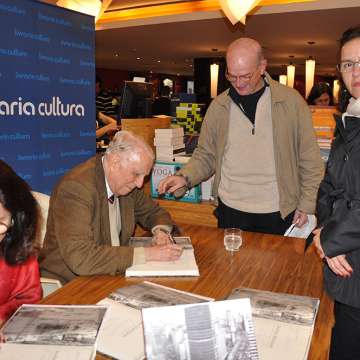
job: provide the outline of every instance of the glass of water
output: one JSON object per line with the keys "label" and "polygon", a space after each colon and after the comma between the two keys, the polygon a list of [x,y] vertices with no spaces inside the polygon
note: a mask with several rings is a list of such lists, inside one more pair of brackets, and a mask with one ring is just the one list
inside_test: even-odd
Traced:
{"label": "glass of water", "polygon": [[226,250],[231,251],[238,251],[240,247],[242,244],[242,230],[237,228],[226,228],[224,231],[224,245]]}

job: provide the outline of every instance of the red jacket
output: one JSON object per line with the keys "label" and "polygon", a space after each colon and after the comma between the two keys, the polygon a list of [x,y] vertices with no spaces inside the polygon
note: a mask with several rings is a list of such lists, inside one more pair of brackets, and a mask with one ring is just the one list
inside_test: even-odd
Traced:
{"label": "red jacket", "polygon": [[25,303],[36,303],[41,299],[42,294],[38,264],[36,257],[31,257],[24,263],[19,265],[11,266],[5,262],[4,258],[0,258],[0,323],[7,320],[15,311],[19,306]]}

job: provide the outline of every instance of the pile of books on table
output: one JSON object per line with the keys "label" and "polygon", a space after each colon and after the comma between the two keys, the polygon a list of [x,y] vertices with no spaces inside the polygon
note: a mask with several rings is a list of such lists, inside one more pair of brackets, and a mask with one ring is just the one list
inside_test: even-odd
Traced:
{"label": "pile of books on table", "polygon": [[160,129],[155,129],[155,133],[154,144],[156,148],[156,159],[161,161],[170,162],[174,161],[174,157],[178,155],[185,155],[184,132],[182,127],[178,128]]}

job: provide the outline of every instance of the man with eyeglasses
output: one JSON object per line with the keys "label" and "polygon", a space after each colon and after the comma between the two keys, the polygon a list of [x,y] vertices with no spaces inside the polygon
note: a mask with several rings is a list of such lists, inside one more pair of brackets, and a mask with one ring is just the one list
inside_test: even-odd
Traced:
{"label": "man with eyeglasses", "polygon": [[210,105],[203,123],[198,146],[189,163],[176,174],[163,180],[158,187],[159,193],[172,192],[179,196],[184,189],[194,186],[215,173],[215,177],[212,191],[217,207],[218,226],[222,228],[235,227],[249,231],[278,234],[283,234],[292,223],[301,228],[307,221],[307,214],[314,214],[316,195],[323,171],[323,167],[315,137],[309,108],[298,92],[275,81],[265,72],[267,63],[259,43],[251,38],[240,38],[229,45],[226,56],[227,66],[226,76],[230,83],[230,88],[214,99]]}
{"label": "man with eyeglasses", "polygon": [[[171,231],[174,226],[169,214],[155,203],[141,189],[145,178],[151,170],[155,158],[151,147],[140,138],[127,131],[119,131],[110,143],[105,155],[99,154],[74,168],[65,175],[56,186],[51,196],[45,240],[41,255],[40,268],[42,276],[59,279],[63,284],[80,275],[122,274],[132,264],[148,261],[170,261],[178,259],[181,254],[181,247],[172,243]],[[129,240],[134,231],[136,223],[153,232],[153,246],[135,248],[129,247]]]}

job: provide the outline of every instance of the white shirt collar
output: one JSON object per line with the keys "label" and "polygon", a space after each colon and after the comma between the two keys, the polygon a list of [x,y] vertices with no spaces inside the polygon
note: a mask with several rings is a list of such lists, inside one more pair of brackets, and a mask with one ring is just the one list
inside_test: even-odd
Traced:
{"label": "white shirt collar", "polygon": [[[111,198],[114,194],[111,189],[108,183],[105,173],[104,174],[106,187],[108,200],[110,198]],[[102,165],[104,160],[104,155],[101,159],[102,161]]]}

